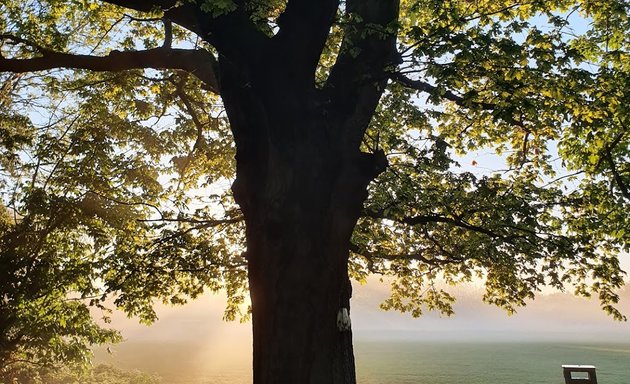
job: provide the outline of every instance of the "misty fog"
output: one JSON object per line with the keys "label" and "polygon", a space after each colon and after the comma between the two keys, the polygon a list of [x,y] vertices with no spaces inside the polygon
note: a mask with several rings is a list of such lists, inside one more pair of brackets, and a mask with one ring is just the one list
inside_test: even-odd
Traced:
{"label": "misty fog", "polygon": [[[450,288],[457,298],[454,317],[445,317],[429,312],[418,318],[395,312],[381,311],[378,306],[387,296],[387,286],[376,279],[363,286],[355,284],[351,310],[354,338],[357,343],[357,363],[361,363],[361,342],[378,341],[461,341],[465,342],[554,341],[587,342],[630,341],[630,324],[617,322],[601,311],[595,299],[578,298],[566,293],[541,294],[514,315],[508,316],[504,310],[482,303],[482,289],[472,284]],[[221,318],[225,298],[220,295],[207,295],[182,307],[158,306],[159,320],[151,326],[142,325],[118,312],[114,316],[112,326],[121,330],[126,341],[111,347],[112,354],[102,348],[95,350],[96,362],[112,364],[125,369],[136,369],[159,374],[168,382],[186,382],[186,377],[204,376],[213,378],[216,383],[240,383],[243,377],[251,376],[251,340],[249,323],[225,322]],[[624,314],[630,314],[630,288],[626,287],[621,293],[620,308]]]}

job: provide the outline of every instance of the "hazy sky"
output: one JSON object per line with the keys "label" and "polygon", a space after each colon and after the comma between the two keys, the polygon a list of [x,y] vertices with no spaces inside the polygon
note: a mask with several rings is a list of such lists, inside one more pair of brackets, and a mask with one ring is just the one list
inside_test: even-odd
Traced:
{"label": "hazy sky", "polygon": [[[448,341],[521,341],[556,340],[581,342],[608,341],[630,342],[630,323],[615,322],[600,310],[596,301],[583,299],[560,293],[541,295],[513,316],[508,316],[504,311],[481,302],[482,290],[471,285],[453,288],[453,292],[458,299],[455,308],[456,314],[448,319],[431,312],[417,319],[399,313],[382,311],[377,306],[387,295],[387,286],[375,280],[363,286],[355,284],[352,306],[352,321],[355,341],[383,340]],[[224,299],[219,295],[203,297],[182,307],[158,307],[159,320],[149,328],[119,314],[114,315],[113,326],[121,330],[127,341],[114,347],[112,356],[97,350],[97,361],[115,364],[127,369],[137,369],[158,373],[171,383],[188,383],[181,376],[184,372],[192,377],[212,377],[214,382],[245,383],[251,372],[251,340],[249,323],[227,322],[221,321]],[[626,315],[630,315],[630,286],[621,291],[622,301],[619,306]]]}

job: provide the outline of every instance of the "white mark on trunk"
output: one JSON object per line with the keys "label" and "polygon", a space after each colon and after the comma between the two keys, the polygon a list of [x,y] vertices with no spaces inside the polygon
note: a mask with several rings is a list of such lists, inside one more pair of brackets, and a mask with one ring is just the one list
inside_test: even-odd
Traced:
{"label": "white mark on trunk", "polygon": [[340,309],[337,315],[337,325],[338,329],[340,332],[349,331],[351,328],[351,322],[348,309],[346,308],[340,308]]}

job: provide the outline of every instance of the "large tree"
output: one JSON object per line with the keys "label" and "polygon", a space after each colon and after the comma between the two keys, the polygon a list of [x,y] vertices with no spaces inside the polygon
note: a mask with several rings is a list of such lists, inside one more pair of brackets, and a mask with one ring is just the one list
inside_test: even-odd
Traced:
{"label": "large tree", "polygon": [[[108,297],[130,314],[151,322],[155,298],[178,304],[206,289],[228,291],[227,318],[237,317],[248,291],[251,298],[254,383],[355,383],[351,332],[345,315],[349,310],[352,278],[363,280],[370,274],[386,275],[393,291],[383,306],[420,315],[425,308],[451,313],[453,298],[440,284],[482,279],[486,286],[485,301],[513,311],[546,285],[598,297],[604,309],[620,320],[615,290],[624,283],[617,256],[628,249],[629,154],[630,24],[627,0],[470,1],[466,0],[113,0],[100,3],[88,0],[4,0],[0,6],[0,106],[0,196],[0,360],[6,368],[16,361],[47,365],[82,357],[90,344],[116,340],[116,333],[100,328],[89,316],[89,306],[106,310]],[[502,169],[492,172],[470,172],[482,165],[479,155],[491,151]]]}

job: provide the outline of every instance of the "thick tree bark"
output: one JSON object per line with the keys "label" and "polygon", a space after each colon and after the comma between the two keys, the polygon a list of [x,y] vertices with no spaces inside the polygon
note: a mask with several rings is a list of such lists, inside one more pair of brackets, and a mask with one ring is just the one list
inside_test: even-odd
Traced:
{"label": "thick tree bark", "polygon": [[357,184],[351,193],[346,184],[351,177],[343,164],[337,169],[326,159],[327,154],[316,155],[306,154],[307,158],[300,158],[280,164],[278,159],[272,161],[279,172],[269,172],[262,177],[265,191],[264,202],[249,206],[246,197],[261,191],[239,189],[249,181],[238,180],[234,187],[235,194],[246,212],[249,279],[253,310],[254,362],[254,383],[327,383],[355,383],[351,330],[338,327],[337,320],[339,312],[348,309],[351,292],[347,269],[349,239],[365,195],[366,177],[361,188]]}
{"label": "thick tree bark", "polygon": [[247,228],[247,253],[252,304],[254,383],[354,384],[355,380],[351,330],[338,328],[337,317],[344,307],[348,311],[351,291],[347,268],[350,238],[367,194],[367,185],[386,166],[383,153],[369,154],[360,152],[358,146],[339,139],[340,128],[330,116],[322,99],[323,92],[301,87],[302,82],[293,81],[291,70],[280,63],[267,62],[260,77],[221,58],[220,62],[222,95],[231,123],[237,147],[237,177],[232,187],[234,195],[244,214]]}
{"label": "thick tree bark", "polygon": [[[325,200],[314,201],[286,202],[291,208],[281,213],[270,211],[248,222],[249,227],[247,232],[250,286],[253,308],[254,362],[254,383],[354,383],[354,363],[350,330],[338,328],[336,322],[339,311],[343,308],[348,308],[349,296],[347,270],[347,241],[342,228],[336,228],[331,210],[321,205]],[[310,191],[309,195],[320,192],[324,195],[330,192],[322,188]]]}

